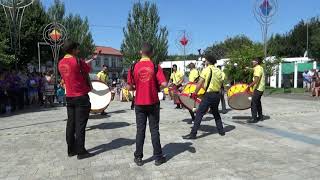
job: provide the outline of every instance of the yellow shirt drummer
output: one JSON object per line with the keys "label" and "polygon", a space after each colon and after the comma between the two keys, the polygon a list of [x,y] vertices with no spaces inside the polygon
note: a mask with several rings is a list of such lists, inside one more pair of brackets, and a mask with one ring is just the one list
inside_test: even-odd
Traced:
{"label": "yellow shirt drummer", "polygon": [[201,122],[203,117],[206,113],[209,107],[211,108],[216,124],[218,132],[223,137],[225,133],[220,115],[218,109],[219,104],[220,100],[220,90],[223,79],[222,76],[222,71],[214,66],[216,63],[216,58],[210,55],[206,55],[206,63],[207,67],[201,72],[200,78],[195,92],[190,96],[193,98],[197,98],[197,94],[200,89],[204,86],[206,93],[202,99],[200,104],[196,112],[196,115],[193,127],[189,135],[183,136],[184,139],[197,139],[197,132],[200,127]]}
{"label": "yellow shirt drummer", "polygon": [[264,92],[265,88],[265,75],[263,67],[261,65],[263,61],[261,58],[255,58],[252,62],[254,72],[253,73],[253,82],[249,85],[247,89],[253,87],[254,90],[251,103],[251,108],[252,120],[248,120],[247,122],[250,123],[256,123],[259,121],[263,121],[263,116],[262,109],[261,98]]}
{"label": "yellow shirt drummer", "polygon": [[101,71],[97,74],[97,79],[107,84],[108,82],[108,67],[105,65],[103,65],[103,67]]}

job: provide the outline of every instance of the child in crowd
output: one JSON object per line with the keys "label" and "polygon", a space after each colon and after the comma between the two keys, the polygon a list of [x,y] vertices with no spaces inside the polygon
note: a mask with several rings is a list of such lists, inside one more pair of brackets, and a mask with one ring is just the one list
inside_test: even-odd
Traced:
{"label": "child in crowd", "polygon": [[45,86],[45,104],[49,103],[52,108],[53,106],[55,94],[55,89],[54,85],[55,81],[55,78],[52,71],[48,71],[45,76],[45,83],[44,88]]}
{"label": "child in crowd", "polygon": [[39,85],[37,80],[36,75],[35,73],[31,73],[30,75],[29,73],[28,85],[28,89],[30,105],[37,104],[38,102],[38,87]]}
{"label": "child in crowd", "polygon": [[59,104],[63,103],[63,106],[67,105],[66,104],[65,92],[64,83],[62,79],[58,85],[58,88],[56,93],[57,95],[57,99]]}

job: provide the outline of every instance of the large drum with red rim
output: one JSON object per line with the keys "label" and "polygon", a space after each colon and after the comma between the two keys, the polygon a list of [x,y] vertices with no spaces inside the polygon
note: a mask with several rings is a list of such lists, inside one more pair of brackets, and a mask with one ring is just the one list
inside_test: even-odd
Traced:
{"label": "large drum with red rim", "polygon": [[253,89],[251,88],[249,92],[245,90],[249,87],[248,86],[247,84],[239,83],[240,84],[236,84],[230,87],[227,93],[228,101],[229,106],[233,109],[238,110],[245,110],[251,108],[251,101]]}
{"label": "large drum with red rim", "polygon": [[97,80],[94,80],[90,83],[92,83],[92,88],[93,88],[88,94],[90,98],[91,108],[91,112],[94,113],[100,113],[104,111],[109,105],[112,97],[110,89],[105,83]]}
{"label": "large drum with red rim", "polygon": [[205,89],[201,88],[198,93],[198,98],[196,99],[194,99],[190,97],[191,93],[194,93],[196,89],[197,84],[195,83],[190,82],[183,87],[183,92],[178,95],[181,103],[185,107],[189,110],[193,111],[194,113],[197,110],[199,105],[200,105],[201,99],[205,93]]}

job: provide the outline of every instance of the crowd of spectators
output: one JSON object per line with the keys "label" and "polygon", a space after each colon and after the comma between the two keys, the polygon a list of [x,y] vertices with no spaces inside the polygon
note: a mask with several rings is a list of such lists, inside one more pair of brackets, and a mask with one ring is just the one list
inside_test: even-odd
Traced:
{"label": "crowd of spectators", "polygon": [[52,71],[49,71],[45,73],[40,73],[36,72],[30,73],[22,70],[20,71],[10,70],[6,71],[1,69],[0,74],[0,115],[5,113],[9,114],[18,110],[21,110],[30,107],[37,107],[41,106],[48,107],[53,107],[56,98],[58,102],[65,104],[64,91],[64,86],[62,81],[60,84],[55,84],[56,82],[55,78]]}
{"label": "crowd of spectators", "polygon": [[303,80],[304,88],[307,90],[305,91],[311,92],[311,95],[317,97],[319,97],[320,93],[320,73],[317,69],[313,69],[308,71],[309,70],[304,71],[303,76]]}

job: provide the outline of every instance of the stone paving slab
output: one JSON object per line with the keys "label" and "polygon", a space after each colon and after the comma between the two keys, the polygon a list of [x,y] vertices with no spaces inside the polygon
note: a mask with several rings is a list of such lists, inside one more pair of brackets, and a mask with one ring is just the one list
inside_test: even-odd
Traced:
{"label": "stone paving slab", "polygon": [[35,112],[27,112],[8,117],[0,117],[0,179],[81,179],[85,180],[96,179],[225,179],[235,180],[249,179],[319,179],[320,175],[320,105],[320,101],[311,102],[307,100],[285,99],[270,97],[263,97],[263,106],[267,119],[257,124],[249,125],[245,123],[251,111],[230,111],[222,116],[227,133],[224,137],[218,135],[215,127],[214,120],[211,115],[206,115],[198,134],[201,138],[191,141],[182,139],[182,135],[189,134],[191,126],[185,122],[190,118],[187,110],[175,110],[171,101],[163,101],[161,105],[161,115],[160,130],[163,149],[169,162],[158,167],[153,164],[152,157],[152,146],[148,129],[147,131],[144,152],[144,158],[147,162],[143,167],[137,167],[133,161],[133,154],[135,147],[135,119],[134,112],[130,110],[130,103],[112,102],[107,111],[109,116],[91,115],[88,124],[86,138],[86,148],[97,155],[91,158],[79,161],[75,157],[67,158],[65,139],[66,109],[62,107],[50,109],[40,109]]}

